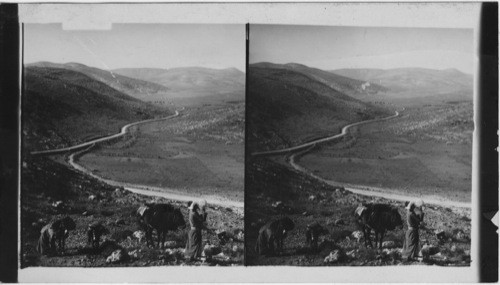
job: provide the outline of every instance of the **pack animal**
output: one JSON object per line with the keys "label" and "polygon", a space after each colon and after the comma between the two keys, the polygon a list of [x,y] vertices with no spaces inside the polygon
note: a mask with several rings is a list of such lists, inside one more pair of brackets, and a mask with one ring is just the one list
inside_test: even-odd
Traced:
{"label": "pack animal", "polygon": [[97,222],[89,225],[87,232],[88,242],[88,244],[92,246],[92,248],[96,249],[99,248],[100,240],[101,236],[107,234],[109,234],[109,230],[102,225],[101,223]]}
{"label": "pack animal", "polygon": [[319,238],[321,235],[325,235],[329,233],[329,231],[323,227],[318,223],[314,223],[307,226],[306,235],[306,243],[311,249],[316,250],[318,247],[318,242]]}
{"label": "pack animal", "polygon": [[284,217],[279,219],[271,221],[266,224],[260,228],[256,246],[256,251],[261,255],[270,255],[275,254],[275,247],[278,252],[283,252],[283,242],[286,237],[288,231],[293,230],[295,226],[294,222],[288,217]]}
{"label": "pack animal", "polygon": [[365,245],[372,247],[371,237],[370,237],[372,229],[375,233],[375,247],[379,243],[379,248],[381,248],[384,235],[388,230],[392,230],[403,227],[403,223],[400,215],[398,209],[386,204],[364,204],[355,209],[355,216],[358,223],[364,234],[365,240]]}
{"label": "pack animal", "polygon": [[[43,255],[48,254],[53,254],[57,253],[57,250],[61,251],[65,251],[65,240],[69,235],[69,231],[74,230],[76,227],[74,220],[69,217],[63,217],[65,218],[55,220],[54,222],[48,224],[41,229],[41,234],[38,241],[36,248],[39,253]],[[56,242],[58,246],[56,249]]]}
{"label": "pack animal", "polygon": [[185,228],[186,223],[180,209],[168,204],[146,204],[145,206],[141,206],[137,211],[139,218],[139,223],[145,232],[148,246],[154,244],[152,234],[155,229],[157,233],[158,243],[159,247],[163,248],[166,235],[168,231],[174,231],[181,228]]}

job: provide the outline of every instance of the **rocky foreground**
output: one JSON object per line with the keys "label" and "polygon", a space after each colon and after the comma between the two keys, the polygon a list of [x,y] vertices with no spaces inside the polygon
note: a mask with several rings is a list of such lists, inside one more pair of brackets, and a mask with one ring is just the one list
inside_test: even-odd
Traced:
{"label": "rocky foreground", "polygon": [[[207,265],[243,265],[244,245],[243,216],[237,213],[234,209],[208,205],[207,225],[213,232],[203,232],[204,256],[203,260],[190,262],[184,259],[183,253],[187,236],[187,229],[169,232],[163,249],[147,246],[144,232],[140,230],[135,213],[138,207],[146,202],[169,203],[180,208],[187,222],[188,210],[186,204],[161,198],[151,198],[131,193],[123,189],[110,186],[76,171],[64,164],[44,157],[26,158],[22,164],[21,207],[21,267],[38,266],[52,266],[63,267],[67,266],[88,267],[115,266]],[[51,221],[62,216],[70,216],[76,223],[76,230],[71,231],[66,242],[66,251],[53,256],[41,256],[35,249],[42,227]],[[87,230],[89,223],[100,222],[111,232],[101,238],[100,247],[94,250],[87,243]]]}
{"label": "rocky foreground", "polygon": [[[406,211],[402,202],[357,195],[345,190],[341,186],[333,187],[269,159],[263,158],[247,159],[246,178],[246,241],[246,264],[251,265],[338,266],[366,266],[432,264],[447,266],[470,266],[471,229],[470,209],[450,208],[427,205],[425,209],[424,225],[420,232],[420,239],[422,247],[422,257],[420,261],[402,261],[401,253],[406,227]],[[365,246],[363,234],[359,229],[354,216],[354,211],[360,203],[387,203],[398,207],[405,226],[403,230],[396,230],[386,233],[382,249],[375,249]],[[283,216],[289,216],[295,223],[295,229],[287,233],[284,252],[274,256],[261,256],[256,253],[255,247],[259,229],[268,221]],[[321,236],[318,249],[314,250],[306,245],[306,227],[316,222],[328,230],[328,234]]]}

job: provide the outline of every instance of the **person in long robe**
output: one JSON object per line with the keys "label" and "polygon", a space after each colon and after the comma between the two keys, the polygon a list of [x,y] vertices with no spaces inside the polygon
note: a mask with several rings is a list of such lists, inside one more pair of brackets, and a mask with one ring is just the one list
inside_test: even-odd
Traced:
{"label": "person in long robe", "polygon": [[200,214],[200,207],[198,203],[194,202],[190,205],[189,218],[189,222],[191,227],[188,233],[188,238],[185,251],[185,257],[192,261],[199,259],[201,257],[203,249],[202,244],[202,230],[207,229],[205,223],[207,217],[207,213],[205,211],[203,207]]}
{"label": "person in long robe", "polygon": [[408,228],[405,235],[405,240],[403,246],[402,256],[404,260],[412,261],[418,258],[420,253],[419,232],[419,228],[423,218],[422,206],[417,206],[421,204],[418,200],[417,203],[413,202],[409,203],[407,207],[407,222]]}

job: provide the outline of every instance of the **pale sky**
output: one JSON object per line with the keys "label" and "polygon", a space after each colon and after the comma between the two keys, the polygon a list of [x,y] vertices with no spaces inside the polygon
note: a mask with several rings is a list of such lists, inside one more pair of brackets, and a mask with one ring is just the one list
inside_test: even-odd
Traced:
{"label": "pale sky", "polygon": [[385,69],[407,67],[417,67],[437,69],[455,68],[463,72],[473,74],[475,51],[473,43],[473,29],[406,28],[380,28],[309,26],[261,25],[250,25],[250,44],[249,59],[250,63],[262,62],[285,63],[295,62],[326,70],[345,68],[378,68]]}
{"label": "pale sky", "polygon": [[244,72],[246,52],[245,39],[245,25],[191,24],[114,24],[111,30],[62,30],[62,24],[26,24],[24,30],[24,63],[30,63],[44,61],[59,63],[76,62],[103,69],[111,69],[132,67],[170,68],[179,67],[196,66],[212,68],[225,68],[234,67]]}

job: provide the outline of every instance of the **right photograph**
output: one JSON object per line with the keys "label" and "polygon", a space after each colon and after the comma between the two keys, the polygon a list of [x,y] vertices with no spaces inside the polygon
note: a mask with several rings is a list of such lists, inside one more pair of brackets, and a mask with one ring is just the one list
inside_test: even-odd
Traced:
{"label": "right photograph", "polygon": [[472,148],[474,125],[474,82],[475,54],[474,29],[363,27],[272,25],[249,25],[249,60],[247,72],[245,182],[245,265],[332,266],[378,266],[405,265],[471,266],[471,234]]}

